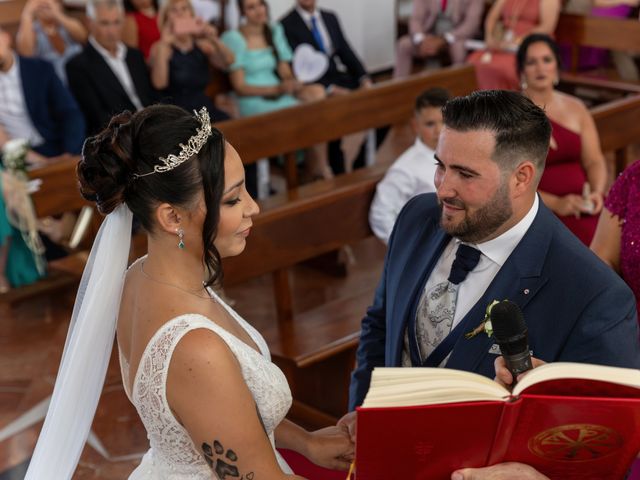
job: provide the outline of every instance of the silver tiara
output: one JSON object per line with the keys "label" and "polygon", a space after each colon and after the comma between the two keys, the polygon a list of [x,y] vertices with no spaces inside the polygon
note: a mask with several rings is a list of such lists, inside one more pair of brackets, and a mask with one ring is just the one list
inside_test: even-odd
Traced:
{"label": "silver tiara", "polygon": [[159,157],[161,164],[155,165],[152,171],[144,174],[134,174],[132,179],[135,179],[157,173],[163,173],[174,169],[189,159],[194,155],[198,153],[211,135],[212,131],[210,118],[207,110],[204,106],[199,112],[194,111],[194,115],[201,123],[201,127],[197,130],[196,134],[190,137],[186,145],[181,143],[179,145],[181,149],[178,155],[171,154],[166,157]]}

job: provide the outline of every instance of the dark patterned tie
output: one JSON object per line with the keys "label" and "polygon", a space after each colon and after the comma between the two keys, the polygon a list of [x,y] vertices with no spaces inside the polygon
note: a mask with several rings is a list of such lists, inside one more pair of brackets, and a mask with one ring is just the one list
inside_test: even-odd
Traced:
{"label": "dark patterned tie", "polygon": [[[459,285],[478,264],[481,254],[479,250],[464,244],[459,244],[448,279],[437,284],[428,290],[424,291],[420,299],[416,315],[416,337],[422,360],[427,358],[450,332],[454,318]],[[403,366],[411,366],[411,361],[409,357],[408,332],[405,336],[405,353],[403,357]]]}

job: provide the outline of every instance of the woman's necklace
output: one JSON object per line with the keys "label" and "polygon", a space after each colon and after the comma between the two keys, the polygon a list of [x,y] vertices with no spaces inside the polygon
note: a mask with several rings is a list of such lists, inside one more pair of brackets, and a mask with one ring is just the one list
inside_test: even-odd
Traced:
{"label": "woman's necklace", "polygon": [[202,291],[207,292],[204,280],[202,283],[202,290],[191,290],[183,288],[171,283],[159,280],[153,277],[147,273],[144,269],[144,260],[141,263],[141,271],[143,275],[152,281],[161,284],[175,288],[184,292],[195,296],[199,298],[204,299],[216,301],[214,297],[206,293],[206,296],[203,296],[198,293]]}

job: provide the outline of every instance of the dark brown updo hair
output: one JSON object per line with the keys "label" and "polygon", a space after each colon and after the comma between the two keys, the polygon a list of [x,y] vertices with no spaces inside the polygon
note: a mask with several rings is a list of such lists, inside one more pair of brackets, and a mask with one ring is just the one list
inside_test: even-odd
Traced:
{"label": "dark brown updo hair", "polygon": [[134,178],[135,173],[141,175],[153,171],[154,166],[160,164],[159,158],[181,152],[180,144],[186,144],[202,125],[194,115],[178,107],[170,105],[154,105],[133,114],[127,111],[113,117],[106,129],[85,141],[77,171],[81,193],[85,199],[95,202],[99,212],[106,216],[124,201],[141,225],[149,234],[155,230],[154,210],[160,203],[168,203],[188,210],[193,208],[202,190],[207,210],[202,233],[203,247],[203,261],[209,272],[206,286],[221,282],[222,278],[220,255],[213,243],[217,233],[221,200],[224,184],[224,167],[225,141],[221,132],[212,126],[212,133],[197,155],[170,171]]}

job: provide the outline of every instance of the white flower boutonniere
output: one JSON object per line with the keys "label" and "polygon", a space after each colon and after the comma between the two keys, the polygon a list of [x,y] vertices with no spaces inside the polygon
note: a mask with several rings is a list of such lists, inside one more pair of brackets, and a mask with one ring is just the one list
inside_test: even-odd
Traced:
{"label": "white flower boutonniere", "polygon": [[486,309],[484,318],[480,324],[475,328],[471,331],[465,334],[465,339],[470,339],[482,332],[485,332],[490,338],[493,334],[493,332],[490,315],[492,307],[501,302],[497,300],[493,300],[487,307]]}

